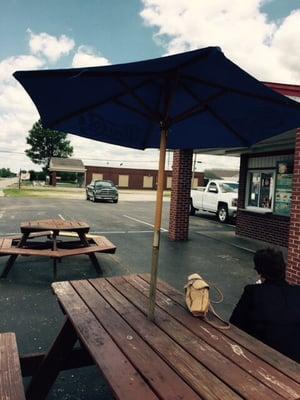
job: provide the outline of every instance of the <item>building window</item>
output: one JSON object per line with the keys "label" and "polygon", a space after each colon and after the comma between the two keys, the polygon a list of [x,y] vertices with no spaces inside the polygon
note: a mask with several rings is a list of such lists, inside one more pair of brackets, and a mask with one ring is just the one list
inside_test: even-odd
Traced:
{"label": "building window", "polygon": [[127,175],[119,175],[118,180],[118,185],[121,187],[128,187],[129,185],[129,176]]}
{"label": "building window", "polygon": [[95,180],[103,180],[103,174],[101,173],[92,173],[92,178],[93,182]]}
{"label": "building window", "polygon": [[172,177],[167,177],[167,181],[166,186],[167,189],[171,189],[172,187]]}
{"label": "building window", "polygon": [[153,185],[153,176],[143,176],[143,188],[148,188],[152,189]]}
{"label": "building window", "polygon": [[249,171],[248,174],[248,181],[247,179],[248,187],[247,203],[246,206],[248,208],[253,208],[257,210],[266,211],[272,211],[274,202],[275,180],[275,171],[271,170],[263,170],[259,171]]}

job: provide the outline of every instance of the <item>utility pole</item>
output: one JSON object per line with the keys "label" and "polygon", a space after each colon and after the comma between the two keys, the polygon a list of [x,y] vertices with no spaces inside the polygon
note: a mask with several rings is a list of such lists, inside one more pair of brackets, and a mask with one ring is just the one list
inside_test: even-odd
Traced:
{"label": "utility pole", "polygon": [[21,187],[21,170],[20,168],[19,175],[18,188],[20,191]]}
{"label": "utility pole", "polygon": [[196,168],[196,164],[199,163],[199,164],[203,162],[201,161],[197,161],[197,153],[195,153],[194,156],[192,171],[191,189],[192,188],[194,187],[194,179]]}
{"label": "utility pole", "polygon": [[193,162],[192,173],[191,188],[195,187],[194,186],[194,179],[196,166],[197,160],[197,153],[194,154],[194,160]]}

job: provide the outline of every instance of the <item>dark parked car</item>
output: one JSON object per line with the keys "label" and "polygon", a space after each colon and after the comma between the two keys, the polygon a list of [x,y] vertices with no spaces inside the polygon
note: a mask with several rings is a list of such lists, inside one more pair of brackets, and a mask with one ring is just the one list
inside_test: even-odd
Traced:
{"label": "dark parked car", "polygon": [[118,190],[117,188],[112,181],[99,180],[95,180],[90,183],[86,188],[86,199],[95,202],[98,200],[102,200],[111,201],[114,203],[118,203]]}

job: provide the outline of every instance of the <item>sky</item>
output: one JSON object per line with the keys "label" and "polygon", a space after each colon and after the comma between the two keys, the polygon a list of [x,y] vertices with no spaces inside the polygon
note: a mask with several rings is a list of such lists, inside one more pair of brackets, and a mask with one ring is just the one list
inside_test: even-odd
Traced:
{"label": "sky", "polygon": [[[30,98],[12,75],[15,70],[59,68],[115,64],[153,58],[208,46],[220,46],[225,55],[255,77],[263,81],[300,84],[300,0],[112,0],[0,0],[1,9],[0,18],[0,168],[8,167],[15,172],[21,169],[41,169],[29,160],[24,153],[28,132],[39,116]],[[83,159],[85,165],[119,166],[131,168],[157,168],[158,150],[137,151],[69,135],[74,151],[74,157]],[[197,155],[197,170],[212,168],[238,168],[239,162],[238,158],[202,155]],[[167,160],[167,168],[172,165],[171,155]]]}

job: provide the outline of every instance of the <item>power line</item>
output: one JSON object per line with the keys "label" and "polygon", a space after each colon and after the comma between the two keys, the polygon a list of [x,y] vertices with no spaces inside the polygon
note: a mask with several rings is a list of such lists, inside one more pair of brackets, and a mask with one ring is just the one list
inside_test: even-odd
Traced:
{"label": "power line", "polygon": [[18,154],[25,155],[25,154],[24,152],[20,152],[9,150],[0,150],[0,153],[5,153],[14,154]]}
{"label": "power line", "polygon": [[[83,160],[94,161],[109,162],[136,163],[145,163],[143,162],[150,163],[156,163],[159,161],[157,160],[129,160],[119,159],[121,160],[115,159],[109,159],[93,158],[89,158],[77,156],[78,157]],[[0,150],[0,153],[14,154],[18,154],[23,155],[27,157],[25,153],[11,150]]]}

